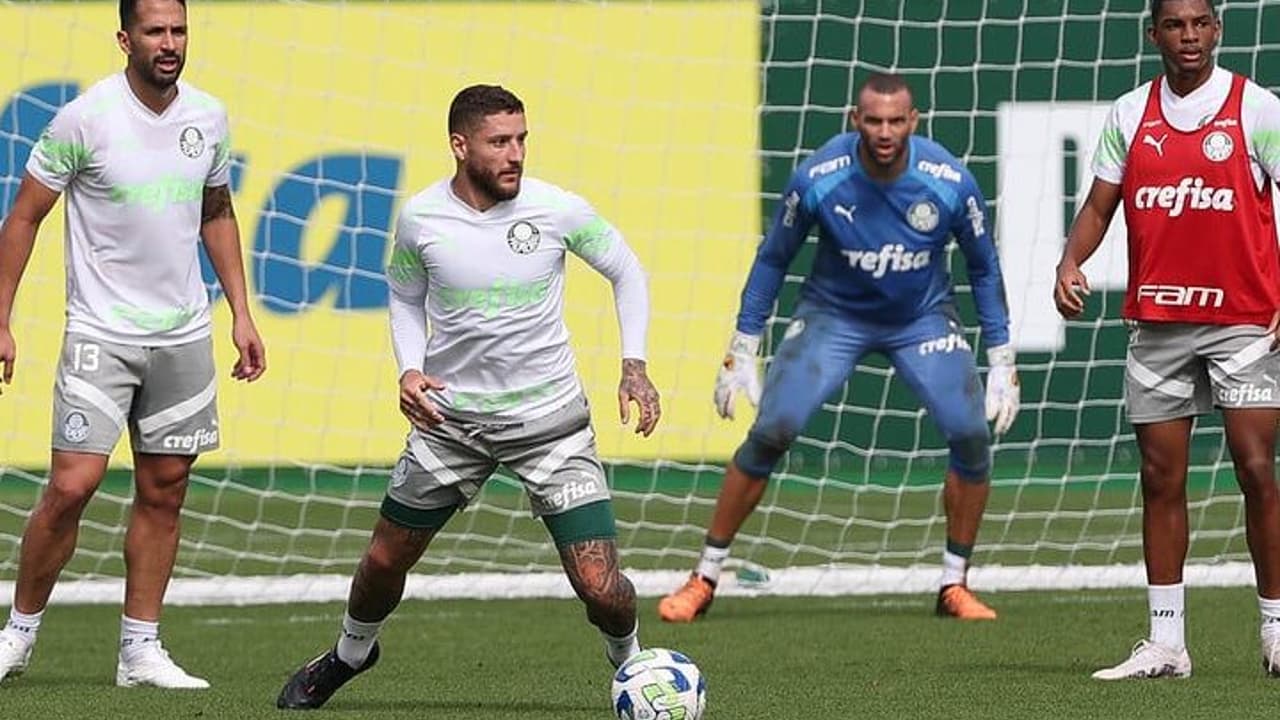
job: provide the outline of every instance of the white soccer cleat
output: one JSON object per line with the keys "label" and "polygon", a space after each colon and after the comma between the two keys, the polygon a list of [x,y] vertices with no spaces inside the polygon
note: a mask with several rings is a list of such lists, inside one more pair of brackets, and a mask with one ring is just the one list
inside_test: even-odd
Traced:
{"label": "white soccer cleat", "polygon": [[1092,678],[1102,680],[1139,679],[1162,678],[1166,677],[1179,678],[1190,677],[1192,669],[1191,660],[1186,649],[1177,650],[1166,645],[1143,639],[1134,646],[1130,658],[1116,666],[1099,670],[1092,674]]}
{"label": "white soccer cleat", "polygon": [[1280,678],[1280,633],[1270,633],[1263,636],[1261,640],[1262,654],[1262,664],[1265,671],[1272,677]]}
{"label": "white soccer cleat", "polygon": [[21,675],[27,668],[33,645],[22,643],[0,632],[0,681]]}
{"label": "white soccer cleat", "polygon": [[205,689],[211,687],[206,680],[190,675],[174,662],[158,640],[131,650],[127,662],[123,652],[120,655],[117,668],[116,685],[122,687],[151,686],[172,689]]}

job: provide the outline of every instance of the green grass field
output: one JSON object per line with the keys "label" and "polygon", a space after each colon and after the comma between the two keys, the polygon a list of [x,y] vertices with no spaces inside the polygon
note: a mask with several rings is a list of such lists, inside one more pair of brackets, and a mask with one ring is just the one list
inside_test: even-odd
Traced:
{"label": "green grass field", "polygon": [[[933,618],[931,595],[830,598],[721,598],[706,621],[682,628],[658,623],[652,598],[642,600],[642,638],[647,645],[674,647],[692,655],[709,678],[709,718],[723,720],[876,717],[911,718],[1270,718],[1279,684],[1260,671],[1254,592],[1239,588],[1191,590],[1189,613],[1194,679],[1101,685],[1087,677],[1093,669],[1118,662],[1147,628],[1142,590],[1046,593],[992,593],[987,596],[1002,614],[998,623],[967,625]],[[321,716],[359,718],[607,718],[609,675],[599,640],[576,601],[406,601],[385,630],[383,662],[336,697]],[[209,693],[179,694],[112,687],[119,608],[112,606],[52,606],[29,674],[0,686],[0,718],[279,718],[273,699],[288,673],[333,642],[342,607],[332,604],[167,608],[163,636],[177,659],[215,684]],[[386,476],[294,471],[254,472],[205,470],[187,499],[178,576],[312,572],[350,573],[366,542]],[[933,471],[923,470],[904,484],[891,473],[854,482],[775,482],[765,500],[770,510],[750,519],[742,541],[734,554],[770,567],[876,560],[887,564],[936,563],[944,532]],[[1131,481],[1076,471],[1071,482],[1002,484],[999,478],[986,514],[977,563],[1139,563],[1140,500]],[[689,567],[716,492],[717,473],[613,469],[625,565],[640,569]],[[457,517],[419,566],[420,573],[556,567],[555,554],[540,523],[530,521],[521,492],[498,481],[487,486],[477,508]],[[1245,557],[1239,497],[1228,471],[1198,472],[1191,482],[1193,557]],[[115,473],[89,508],[67,577],[120,575],[121,523],[128,509],[129,478]],[[13,580],[22,521],[39,494],[35,476],[12,472],[0,478],[0,580]]]}
{"label": "green grass field", "polygon": [[[708,716],[711,720],[889,718],[1273,718],[1280,681],[1266,679],[1259,665],[1254,595],[1247,588],[1190,591],[1189,642],[1195,666],[1193,679],[1102,684],[1087,677],[1093,669],[1122,659],[1132,641],[1146,632],[1142,591],[989,594],[1003,616],[995,623],[963,624],[931,617],[932,597],[721,599],[703,623],[676,627],[657,622],[652,601],[642,602],[642,637],[648,645],[681,648],[697,661],[709,680]],[[383,633],[383,661],[334,697],[316,716],[340,718],[488,720],[502,718],[593,720],[609,717],[609,672],[598,637],[574,601],[413,601],[401,606]],[[169,608],[163,634],[176,659],[213,682],[210,692],[188,693],[112,687],[119,608],[102,606],[52,606],[28,674],[0,686],[0,718],[281,718],[273,699],[290,671],[334,641],[340,605],[297,604],[280,606]]]}

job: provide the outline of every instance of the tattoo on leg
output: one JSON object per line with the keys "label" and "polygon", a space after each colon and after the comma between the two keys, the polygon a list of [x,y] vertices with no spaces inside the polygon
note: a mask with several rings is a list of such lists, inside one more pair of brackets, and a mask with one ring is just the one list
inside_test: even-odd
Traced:
{"label": "tattoo on leg", "polygon": [[386,618],[398,605],[402,597],[407,573],[420,558],[437,529],[416,529],[399,526],[380,518],[375,528],[372,540],[354,575],[348,601],[348,611],[352,617],[362,622],[378,622]]}
{"label": "tattoo on leg", "polygon": [[588,540],[567,546],[559,550],[561,561],[570,582],[578,596],[585,604],[590,622],[611,636],[622,636],[630,633],[635,626],[636,610],[636,597],[634,588],[629,579],[620,571],[616,543],[612,540]]}

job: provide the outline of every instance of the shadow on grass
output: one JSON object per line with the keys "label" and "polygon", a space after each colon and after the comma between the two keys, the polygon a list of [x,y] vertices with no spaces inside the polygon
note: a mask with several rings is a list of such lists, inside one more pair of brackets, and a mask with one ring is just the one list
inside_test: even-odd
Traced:
{"label": "shadow on grass", "polygon": [[[829,617],[846,619],[864,614],[879,617],[898,617],[932,619],[936,618],[934,612],[935,594],[929,593],[916,596],[906,596],[876,599],[868,598],[815,598],[805,604],[802,612],[805,617]],[[764,618],[793,618],[796,612],[794,607],[773,605],[763,598],[727,597],[717,600],[715,606],[700,622],[710,622],[740,620],[754,620]]]}
{"label": "shadow on grass", "polygon": [[26,690],[39,690],[53,688],[76,688],[96,691],[107,690],[116,690],[113,668],[110,674],[96,672],[90,675],[50,675],[37,673],[33,675],[28,673],[18,677],[7,677],[0,685],[6,693],[20,694]]}
{"label": "shadow on grass", "polygon": [[561,717],[563,713],[588,713],[592,718],[608,710],[607,702],[588,703],[530,702],[505,702],[454,700],[441,699],[427,700],[409,697],[391,700],[362,700],[346,701],[336,700],[326,704],[323,709],[334,711],[366,711],[377,712],[437,710],[441,712],[443,717],[448,717],[448,711],[488,711],[494,718],[520,717],[530,714],[546,713],[550,717]]}

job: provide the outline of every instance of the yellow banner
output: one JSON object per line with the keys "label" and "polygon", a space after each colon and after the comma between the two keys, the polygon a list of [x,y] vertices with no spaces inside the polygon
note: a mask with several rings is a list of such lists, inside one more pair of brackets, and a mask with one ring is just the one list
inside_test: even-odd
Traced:
{"label": "yellow banner", "polygon": [[[234,359],[225,302],[218,301],[215,321],[223,449],[203,462],[222,465],[390,464],[402,446],[406,423],[397,411],[395,366],[388,335],[382,271],[391,248],[386,236],[400,201],[453,170],[445,126],[448,103],[461,87],[480,82],[503,84],[525,100],[530,129],[528,173],[580,193],[623,232],[649,271],[653,308],[649,339],[649,371],[663,397],[664,417],[654,438],[638,439],[618,422],[619,343],[611,290],[604,279],[573,259],[565,302],[579,369],[592,401],[601,454],[608,458],[724,459],[743,436],[746,422],[722,423],[712,412],[712,386],[759,233],[757,19],[754,2],[615,3],[196,4],[189,10],[190,44],[185,79],[227,103],[240,170],[232,181],[256,318],[268,346],[268,375],[251,386],[227,378]],[[24,50],[0,66],[0,151],[26,148],[54,107],[124,64],[113,38],[118,23],[114,3],[0,6],[0,27]],[[50,393],[64,319],[61,206],[45,223],[19,294],[13,325],[19,348],[15,381],[0,398],[0,465],[43,468],[49,460]],[[12,193],[22,169],[0,165],[0,193]],[[128,459],[123,441],[114,460]]]}

